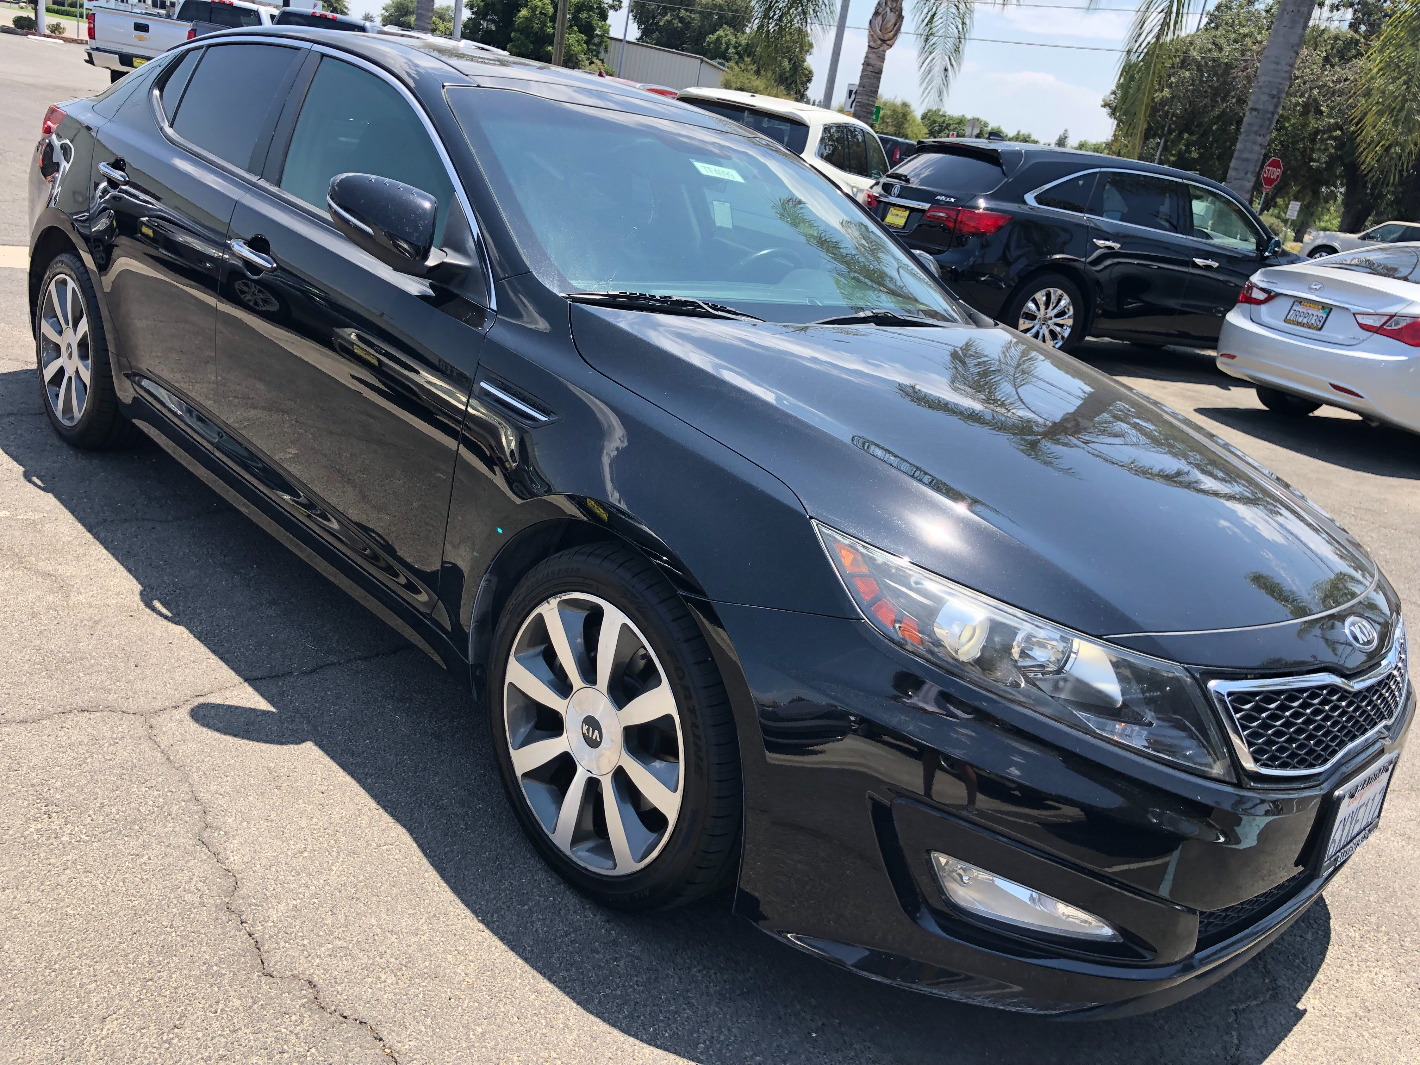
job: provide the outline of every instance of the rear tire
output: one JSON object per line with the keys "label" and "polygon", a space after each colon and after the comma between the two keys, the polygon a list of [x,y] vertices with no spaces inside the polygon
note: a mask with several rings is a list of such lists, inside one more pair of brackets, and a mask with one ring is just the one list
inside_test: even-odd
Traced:
{"label": "rear tire", "polygon": [[651,562],[617,544],[595,544],[563,551],[533,568],[518,585],[501,614],[494,637],[488,697],[490,727],[505,787],[522,829],[545,860],[574,887],[606,907],[648,913],[684,904],[719,889],[736,869],[741,809],[740,766],[736,731],[729,700],[706,641],[684,602]]}
{"label": "rear tire", "polygon": [[1325,257],[1336,253],[1335,249],[1327,247],[1315,248],[1307,254],[1310,259]]}
{"label": "rear tire", "polygon": [[111,450],[129,445],[136,434],[131,422],[123,415],[116,395],[106,338],[94,286],[82,261],[73,253],[64,253],[50,263],[41,284],[35,314],[35,333],[37,377],[42,401],[54,431],[71,446],[86,450]]}
{"label": "rear tire", "polygon": [[118,82],[121,78],[125,76],[125,72],[120,70],[110,69],[110,76],[111,84]]}
{"label": "rear tire", "polygon": [[1255,390],[1259,400],[1267,409],[1279,413],[1300,417],[1309,415],[1318,409],[1323,404],[1274,389],[1256,385]]}
{"label": "rear tire", "polygon": [[1047,345],[1066,352],[1072,351],[1084,337],[1085,315],[1081,293],[1074,280],[1057,273],[1046,273],[1028,281],[1002,312],[1001,322]]}

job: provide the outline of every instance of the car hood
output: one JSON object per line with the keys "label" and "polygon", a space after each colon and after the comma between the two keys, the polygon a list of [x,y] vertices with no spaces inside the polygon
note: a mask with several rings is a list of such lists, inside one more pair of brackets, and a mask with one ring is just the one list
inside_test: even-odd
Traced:
{"label": "car hood", "polygon": [[1373,582],[1375,567],[1352,538],[1287,486],[1221,441],[1085,364],[1001,328],[800,326],[699,319],[572,305],[572,334],[583,357],[604,374],[767,469],[794,490],[812,517],[989,595],[1093,635],[1210,630],[1294,621],[1353,600]]}

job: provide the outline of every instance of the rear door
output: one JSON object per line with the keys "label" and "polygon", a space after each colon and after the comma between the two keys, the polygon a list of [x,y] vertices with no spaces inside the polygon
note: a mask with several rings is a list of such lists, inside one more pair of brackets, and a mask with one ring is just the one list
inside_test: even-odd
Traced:
{"label": "rear door", "polygon": [[1091,249],[1087,263],[1098,285],[1099,297],[1092,333],[1129,339],[1184,339],[1183,322],[1186,293],[1193,270],[1193,243],[1184,236],[1187,199],[1184,183],[1152,174],[1105,169],[1093,187],[1089,215]]}
{"label": "rear door", "polygon": [[1188,189],[1192,271],[1181,321],[1181,333],[1192,342],[1210,345],[1217,341],[1223,319],[1235,304],[1244,284],[1262,265],[1258,247],[1271,237],[1270,232],[1265,235],[1242,208],[1228,197],[1202,186],[1189,184]]}
{"label": "rear door", "polygon": [[[226,233],[235,205],[246,192],[252,172],[261,167],[284,89],[303,51],[297,47],[233,43],[184,50],[150,87],[134,92],[95,134],[93,215],[95,255],[111,316],[112,342],[121,371],[136,374],[183,402],[209,412],[216,406],[213,343],[217,294],[227,266]],[[182,409],[162,400],[170,414]]]}
{"label": "rear door", "polygon": [[[216,341],[222,414],[227,428],[250,454],[248,473],[294,516],[348,555],[409,605],[425,612],[434,607],[458,436],[488,318],[486,277],[450,167],[414,98],[381,73],[326,54],[292,94],[260,186],[238,203],[229,234],[245,259],[223,290]],[[440,202],[437,244],[480,266],[452,288],[398,273],[349,242],[332,224],[325,200],[330,178],[348,172],[375,174],[421,188]]]}

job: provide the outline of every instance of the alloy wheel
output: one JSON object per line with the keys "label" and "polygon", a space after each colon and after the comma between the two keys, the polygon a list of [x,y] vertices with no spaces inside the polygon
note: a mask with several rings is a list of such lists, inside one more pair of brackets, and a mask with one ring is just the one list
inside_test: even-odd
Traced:
{"label": "alloy wheel", "polygon": [[1053,347],[1060,348],[1068,338],[1074,326],[1075,310],[1071,296],[1060,288],[1048,287],[1036,292],[1026,301],[1019,312],[1017,329],[1021,332],[1040,340]]}
{"label": "alloy wheel", "polygon": [[280,302],[264,288],[256,283],[246,279],[238,279],[234,285],[234,289],[241,300],[255,311],[268,314],[277,312],[280,308]]}
{"label": "alloy wheel", "polygon": [[624,612],[598,596],[572,592],[547,599],[524,619],[509,655],[504,680],[504,722],[513,774],[533,815],[557,849],[579,865],[598,874],[621,877],[636,872],[654,860],[675,827],[683,796],[681,717],[665,671],[646,638]]}
{"label": "alloy wheel", "polygon": [[66,426],[76,425],[86,408],[90,384],[90,338],[87,308],[78,285],[72,278],[62,273],[53,277],[45,296],[40,315],[40,353],[41,375],[50,404],[60,422]]}

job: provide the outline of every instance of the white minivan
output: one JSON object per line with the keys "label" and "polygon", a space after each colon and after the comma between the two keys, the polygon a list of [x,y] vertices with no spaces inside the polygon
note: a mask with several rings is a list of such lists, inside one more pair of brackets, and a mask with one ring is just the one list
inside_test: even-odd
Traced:
{"label": "white minivan", "polygon": [[870,126],[846,114],[815,106],[753,93],[709,87],[690,87],[677,94],[679,100],[741,123],[776,141],[803,158],[855,198],[889,170],[881,144]]}

